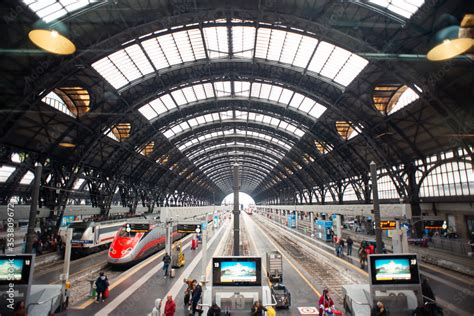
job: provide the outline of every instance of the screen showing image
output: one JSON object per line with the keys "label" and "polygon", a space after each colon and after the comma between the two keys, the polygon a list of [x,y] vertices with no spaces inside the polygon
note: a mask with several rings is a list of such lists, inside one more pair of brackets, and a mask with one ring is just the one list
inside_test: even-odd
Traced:
{"label": "screen showing image", "polygon": [[220,280],[222,283],[237,282],[252,282],[252,283],[257,281],[256,262],[254,261],[248,261],[244,262],[221,262],[221,275]]}
{"label": "screen showing image", "polygon": [[384,285],[407,284],[419,284],[420,281],[416,254],[378,254],[369,256],[370,274],[371,280],[373,285]]}
{"label": "screen showing image", "polygon": [[376,273],[375,277],[377,281],[400,280],[411,280],[410,264],[409,259],[379,259],[375,261],[375,265]]}
{"label": "screen showing image", "polygon": [[22,273],[23,269],[24,261],[23,259],[15,259],[9,260],[1,259],[0,262],[0,281],[18,281],[22,279]]}
{"label": "screen showing image", "polygon": [[212,278],[214,286],[261,286],[261,258],[257,257],[213,257],[213,276]]}

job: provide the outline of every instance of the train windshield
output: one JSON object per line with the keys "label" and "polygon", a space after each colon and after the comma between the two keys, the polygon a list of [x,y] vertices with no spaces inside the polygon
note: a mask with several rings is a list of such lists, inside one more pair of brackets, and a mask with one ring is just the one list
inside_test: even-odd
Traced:
{"label": "train windshield", "polygon": [[138,224],[134,223],[136,224],[127,224],[122,227],[119,232],[119,237],[123,237],[132,238],[138,233],[143,233],[145,236],[149,231],[149,224]]}
{"label": "train windshield", "polygon": [[82,239],[82,237],[86,229],[88,228],[89,224],[90,223],[77,222],[79,223],[72,223],[67,227],[69,228],[73,228],[72,240],[78,240]]}

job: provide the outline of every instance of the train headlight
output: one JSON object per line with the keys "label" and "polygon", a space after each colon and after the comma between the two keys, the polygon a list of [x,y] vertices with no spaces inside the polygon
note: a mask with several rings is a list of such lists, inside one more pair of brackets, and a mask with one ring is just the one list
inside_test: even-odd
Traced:
{"label": "train headlight", "polygon": [[116,254],[116,252],[114,248],[110,248],[109,252],[112,254]]}
{"label": "train headlight", "polygon": [[124,255],[132,251],[132,248],[127,248],[129,249],[123,250],[122,249],[121,254]]}

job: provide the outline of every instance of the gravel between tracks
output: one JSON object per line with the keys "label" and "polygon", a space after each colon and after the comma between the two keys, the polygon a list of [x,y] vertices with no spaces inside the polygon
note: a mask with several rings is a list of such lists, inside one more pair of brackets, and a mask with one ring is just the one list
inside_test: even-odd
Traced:
{"label": "gravel between tracks", "polygon": [[283,249],[287,252],[289,256],[301,265],[306,271],[310,275],[315,279],[322,288],[326,287],[334,293],[333,298],[338,306],[342,306],[343,300],[342,290],[341,286],[345,284],[355,284],[362,283],[361,278],[355,274],[354,270],[341,264],[326,252],[311,244],[311,246],[295,237],[290,233],[271,223],[262,217],[259,217],[258,223],[268,236]]}

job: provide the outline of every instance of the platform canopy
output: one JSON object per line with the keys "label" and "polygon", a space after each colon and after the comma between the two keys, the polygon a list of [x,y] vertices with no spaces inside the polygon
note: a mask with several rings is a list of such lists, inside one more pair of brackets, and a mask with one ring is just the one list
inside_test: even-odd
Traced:
{"label": "platform canopy", "polygon": [[[426,1],[422,0],[316,1],[192,1],[188,0],[158,1],[123,0],[57,1],[12,0],[2,2],[2,30],[4,34],[0,63],[2,78],[1,100],[3,117],[1,124],[1,200],[5,202],[13,196],[26,196],[32,181],[32,166],[38,161],[44,164],[42,201],[53,208],[73,199],[87,199],[100,206],[108,206],[116,198],[126,205],[141,200],[144,204],[171,199],[192,205],[221,201],[232,189],[232,164],[239,163],[242,189],[258,201],[277,201],[283,196],[299,196],[299,201],[321,200],[329,192],[335,198],[351,185],[359,200],[367,200],[369,162],[374,160],[393,182],[398,194],[395,200],[412,197],[408,170],[415,163],[438,153],[459,150],[472,160],[472,106],[474,81],[472,55],[463,55],[445,62],[431,62],[426,57],[444,15],[449,15],[460,23],[469,12],[468,1]],[[72,55],[51,54],[33,45],[28,38],[28,32],[41,26],[56,30],[74,43],[77,49]]]}

